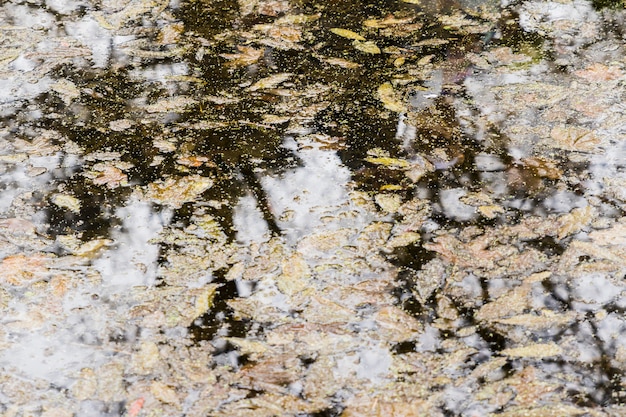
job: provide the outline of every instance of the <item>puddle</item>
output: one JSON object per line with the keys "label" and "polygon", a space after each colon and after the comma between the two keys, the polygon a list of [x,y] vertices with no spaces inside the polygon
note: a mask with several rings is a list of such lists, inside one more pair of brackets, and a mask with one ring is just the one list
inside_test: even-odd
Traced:
{"label": "puddle", "polygon": [[0,413],[7,416],[274,415],[323,416],[382,415],[472,416],[477,415],[621,415],[624,410],[625,333],[623,292],[624,248],[624,80],[623,3],[583,1],[462,2],[358,1],[347,4],[329,1],[110,1],[8,1],[0,7],[0,118],[0,305],[3,315],[0,337]]}

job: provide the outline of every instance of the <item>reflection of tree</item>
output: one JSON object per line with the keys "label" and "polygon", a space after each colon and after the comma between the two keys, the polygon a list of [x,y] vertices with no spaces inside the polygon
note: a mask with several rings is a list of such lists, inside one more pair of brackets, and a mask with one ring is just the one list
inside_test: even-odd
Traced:
{"label": "reflection of tree", "polygon": [[[130,185],[145,186],[154,181],[196,174],[214,179],[215,185],[202,196],[206,199],[229,202],[216,209],[216,216],[221,219],[227,233],[232,233],[231,210],[238,198],[248,190],[255,195],[266,220],[274,233],[279,232],[268,207],[267,199],[255,173],[256,168],[277,170],[294,160],[281,145],[282,139],[281,129],[254,125],[250,118],[259,106],[254,101],[244,100],[208,110],[205,103],[186,109],[174,122],[164,123],[156,116],[146,114],[145,107],[136,103],[155,105],[166,93],[159,83],[150,83],[132,79],[125,71],[99,73],[83,71],[73,74],[66,68],[60,73],[74,82],[81,91],[80,99],[68,107],[52,95],[45,96],[44,101],[48,107],[62,113],[62,117],[47,118],[45,124],[63,133],[65,138],[79,145],[89,160],[70,177],[58,185],[61,191],[72,194],[82,202],[80,213],[73,213],[52,207],[50,211],[51,232],[63,233],[66,228],[83,232],[83,238],[107,234],[111,225],[111,215],[132,193],[129,187],[108,188],[89,179],[85,174],[104,158],[108,164],[128,166],[126,171]],[[154,144],[154,140],[168,141],[177,147],[173,152],[163,152]],[[129,120],[127,129],[113,129],[110,125],[120,120]],[[177,218],[186,217],[189,211],[184,206]],[[187,127],[203,122],[208,122],[205,128]],[[201,157],[189,163],[180,161],[195,156]],[[220,119],[215,128],[210,122]]]}
{"label": "reflection of tree", "polygon": [[[185,30],[181,35],[183,56],[158,64],[166,66],[180,59],[188,66],[191,80],[149,82],[141,79],[143,66],[135,69],[132,76],[125,70],[110,70],[106,72],[74,71],[66,66],[57,75],[71,79],[80,91],[80,99],[67,105],[52,95],[46,97],[51,108],[63,109],[63,117],[47,119],[49,126],[62,132],[87,153],[116,152],[120,154],[118,163],[128,163],[125,173],[131,185],[145,186],[160,179],[196,174],[215,179],[216,185],[204,193],[203,198],[229,202],[214,210],[229,234],[232,224],[230,208],[246,189],[254,194],[272,232],[279,231],[256,172],[266,170],[279,172],[295,163],[295,157],[281,147],[286,122],[266,122],[265,115],[283,117],[300,128],[313,126],[322,131],[344,138],[347,146],[339,155],[362,185],[374,190],[398,173],[376,172],[364,162],[368,150],[379,147],[394,156],[407,156],[395,137],[397,114],[385,109],[375,95],[378,86],[393,81],[406,96],[422,88],[431,68],[441,68],[453,78],[468,68],[462,56],[482,42],[485,33],[463,33],[447,28],[432,15],[421,13],[415,6],[398,2],[381,1],[352,3],[334,2],[295,2],[288,11],[312,17],[304,23],[273,24],[287,13],[282,7],[242,12],[237,1],[207,2],[198,0],[185,3],[175,12]],[[131,189],[122,187],[112,189],[90,182],[83,174],[97,162],[92,161],[62,185],[85,203],[79,215],[53,209],[52,218],[57,233],[68,227],[90,234],[106,234],[109,214],[128,197]],[[427,124],[428,111],[413,120],[425,136],[433,136],[439,147],[470,156],[467,140],[460,133],[452,106],[442,99],[437,105],[443,108],[441,120]],[[353,41],[336,35],[328,29],[337,27],[361,31],[384,52],[376,54],[364,53],[354,46]],[[380,29],[364,29],[363,19],[384,19],[391,15],[398,17],[402,23]],[[277,74],[287,74],[284,86],[252,89],[254,83]],[[114,130],[110,124],[123,119],[130,120],[132,127]],[[329,63],[329,59],[339,59],[359,64],[348,68]],[[154,140],[169,142],[174,149],[166,152],[154,144]],[[416,143],[415,152],[431,152],[435,146]],[[205,158],[199,163],[180,164],[180,158]],[[431,56],[429,70],[425,72],[419,60]],[[460,169],[471,168],[472,158],[466,157]],[[406,61],[405,65],[395,66],[399,58]],[[184,97],[188,102],[175,104]],[[180,216],[189,211],[183,208]]]}

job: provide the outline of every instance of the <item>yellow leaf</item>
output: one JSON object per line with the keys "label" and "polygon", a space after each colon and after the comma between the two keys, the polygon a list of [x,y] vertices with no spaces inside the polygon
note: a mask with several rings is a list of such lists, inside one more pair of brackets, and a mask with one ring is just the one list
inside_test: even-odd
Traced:
{"label": "yellow leaf", "polygon": [[588,225],[589,225],[594,218],[595,210],[589,205],[585,207],[575,209],[570,213],[568,213],[559,217],[557,221],[558,227],[558,238],[559,240],[579,232]]}
{"label": "yellow leaf", "polygon": [[415,19],[413,17],[403,18],[396,18],[392,15],[388,15],[388,16],[382,19],[368,19],[363,22],[364,26],[368,27],[377,28],[385,28],[391,26],[408,24]]}
{"label": "yellow leaf", "polygon": [[506,356],[513,357],[540,358],[555,356],[559,355],[563,352],[561,347],[556,344],[552,342],[550,343],[537,343],[529,345],[516,348],[505,349],[501,353]]}
{"label": "yellow leaf", "polygon": [[372,41],[366,41],[362,42],[358,40],[354,40],[356,41],[353,41],[353,45],[357,50],[365,53],[374,54],[380,54],[381,52],[380,48]]}
{"label": "yellow leaf", "polygon": [[290,73],[279,73],[262,79],[258,81],[248,88],[248,90],[253,91],[264,89],[269,89],[274,88],[291,77],[293,75]]}
{"label": "yellow leaf", "polygon": [[210,284],[201,290],[196,296],[195,304],[194,309],[194,316],[199,317],[207,312],[213,305],[213,300],[215,296],[218,285],[216,284]]}
{"label": "yellow leaf", "polygon": [[51,199],[52,203],[61,208],[67,209],[75,213],[80,214],[81,204],[80,200],[70,195],[66,194],[55,194]]}
{"label": "yellow leaf", "polygon": [[496,217],[498,213],[504,213],[504,208],[500,206],[496,205],[482,205],[478,207],[478,211],[484,216],[487,218],[492,219]]}
{"label": "yellow leaf", "polygon": [[387,82],[379,86],[377,91],[377,95],[378,99],[382,102],[385,108],[392,111],[400,113],[406,112],[406,108],[400,100],[398,100],[397,95],[391,83]]}
{"label": "yellow leaf", "polygon": [[170,178],[164,181],[155,182],[148,185],[146,193],[147,198],[157,203],[167,205],[176,208],[180,208],[186,202],[192,201],[214,184],[211,179],[197,175],[191,175],[177,180]]}
{"label": "yellow leaf", "polygon": [[410,167],[410,163],[408,161],[400,159],[389,157],[367,157],[365,160],[368,162],[378,165],[382,165],[388,168],[395,169],[405,169]]}
{"label": "yellow leaf", "polygon": [[335,34],[342,37],[349,39],[360,41],[365,41],[365,38],[357,33],[353,31],[347,29],[337,28],[331,28],[330,31]]}

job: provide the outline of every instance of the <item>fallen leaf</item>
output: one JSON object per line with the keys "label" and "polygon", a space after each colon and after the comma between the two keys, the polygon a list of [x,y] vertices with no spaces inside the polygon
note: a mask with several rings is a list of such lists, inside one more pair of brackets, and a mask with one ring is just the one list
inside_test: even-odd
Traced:
{"label": "fallen leaf", "polygon": [[501,350],[501,354],[511,357],[532,358],[543,358],[557,356],[563,353],[562,348],[555,343],[552,342],[548,343],[537,343],[519,347]]}
{"label": "fallen leaf", "polygon": [[582,208],[577,208],[566,214],[559,217],[557,221],[558,227],[558,234],[557,236],[559,240],[579,232],[589,225],[595,217],[595,211],[592,206],[588,205]]}
{"label": "fallen leaf", "polygon": [[335,34],[342,37],[353,40],[361,41],[365,41],[367,39],[366,38],[355,32],[347,29],[337,28],[331,28],[330,31]]}
{"label": "fallen leaf", "polygon": [[356,63],[345,59],[339,58],[323,58],[323,62],[324,61],[332,65],[340,66],[340,67],[348,69],[352,69],[361,67],[361,64]]}
{"label": "fallen leaf", "polygon": [[49,270],[48,267],[51,257],[48,255],[38,253],[30,255],[18,254],[5,257],[0,263],[0,281],[5,282],[11,285],[18,286],[29,284],[37,280],[44,279],[47,275]]}
{"label": "fallen leaf", "polygon": [[619,68],[615,66],[607,66],[601,63],[594,63],[585,69],[576,71],[574,74],[579,77],[593,82],[597,82],[614,80],[622,77],[623,74]]}
{"label": "fallen leaf", "polygon": [[97,185],[104,185],[110,189],[114,189],[120,186],[124,186],[128,185],[128,179],[127,175],[122,172],[119,168],[110,165],[104,167],[97,177],[93,179],[93,183]]}
{"label": "fallen leaf", "polygon": [[496,205],[482,205],[477,208],[480,214],[489,219],[493,219],[493,218],[497,217],[497,215],[505,212],[505,210],[502,206]]}
{"label": "fallen leaf", "polygon": [[281,265],[282,269],[282,273],[276,279],[276,283],[279,290],[283,293],[291,297],[292,297],[305,291],[310,287],[309,277],[312,275],[309,267],[301,254],[297,253],[283,260]]}
{"label": "fallen leaf", "polygon": [[533,175],[537,177],[550,179],[555,180],[561,178],[562,174],[562,170],[557,166],[557,162],[543,157],[528,157],[530,158],[525,158],[521,161],[524,165],[524,167],[531,170]]}
{"label": "fallen leaf", "polygon": [[220,54],[220,56],[224,58],[229,60],[227,65],[232,66],[246,66],[251,65],[257,62],[261,57],[264,53],[264,48],[256,49],[252,47],[239,45],[237,48],[239,51],[239,53],[231,54]]}
{"label": "fallen leaf", "polygon": [[574,151],[591,152],[595,150],[600,141],[594,133],[587,129],[575,126],[562,126],[555,126],[551,131],[551,137],[555,142],[555,147],[562,149]]}
{"label": "fallen leaf", "polygon": [[410,23],[415,19],[413,17],[397,18],[392,15],[389,15],[382,19],[368,19],[363,22],[363,25],[367,27],[378,28],[384,28],[390,26],[400,25],[404,25]]}
{"label": "fallen leaf", "polygon": [[160,204],[168,205],[174,208],[180,208],[183,204],[195,200],[201,194],[207,190],[213,185],[213,181],[209,178],[196,175],[192,175],[178,179],[171,178],[149,184],[145,193],[147,198]]}
{"label": "fallen leaf", "polygon": [[52,203],[56,205],[61,208],[67,209],[77,214],[80,213],[81,207],[81,201],[73,196],[66,194],[58,193],[60,194],[54,194],[51,198]]}
{"label": "fallen leaf", "polygon": [[255,91],[265,89],[270,89],[274,88],[285,81],[289,79],[292,75],[291,73],[281,73],[273,75],[261,79],[248,88],[249,91]]}
{"label": "fallen leaf", "polygon": [[145,401],[143,397],[141,397],[132,402],[128,408],[127,417],[136,417],[140,413]]}
{"label": "fallen leaf", "polygon": [[366,41],[362,42],[358,40],[354,40],[352,44],[356,50],[357,49],[359,51],[370,54],[380,54],[381,52],[380,48],[377,46],[375,42],[371,41]]}
{"label": "fallen leaf", "polygon": [[187,96],[181,96],[183,95],[171,98],[162,99],[153,104],[147,106],[145,110],[149,113],[155,113],[178,112],[183,112],[189,107],[197,103],[197,99]]}
{"label": "fallen leaf", "polygon": [[377,98],[381,101],[386,109],[399,113],[405,113],[407,110],[406,106],[399,100],[398,95],[395,91],[391,83],[387,82],[378,87],[376,94]]}
{"label": "fallen leaf", "polygon": [[160,381],[154,381],[151,385],[150,390],[154,397],[163,403],[172,404],[179,404],[179,399],[174,389]]}

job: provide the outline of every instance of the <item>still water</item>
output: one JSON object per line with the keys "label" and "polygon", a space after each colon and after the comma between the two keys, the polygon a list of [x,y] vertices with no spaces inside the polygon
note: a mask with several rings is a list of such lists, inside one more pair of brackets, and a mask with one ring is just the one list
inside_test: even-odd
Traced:
{"label": "still water", "polygon": [[626,199],[624,2],[552,1],[381,1],[275,0],[101,1],[11,0],[0,5],[0,241],[0,415],[5,416],[502,416],[623,415],[624,409],[626,225],[623,210]]}

